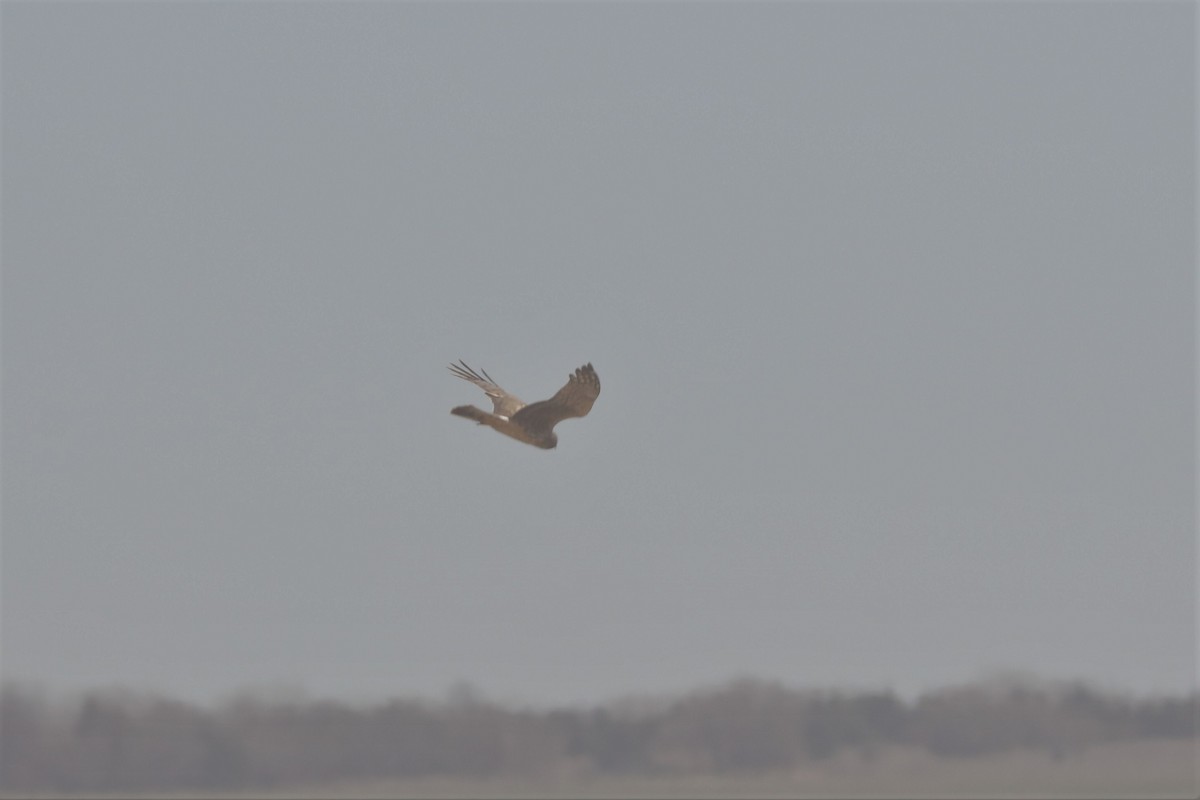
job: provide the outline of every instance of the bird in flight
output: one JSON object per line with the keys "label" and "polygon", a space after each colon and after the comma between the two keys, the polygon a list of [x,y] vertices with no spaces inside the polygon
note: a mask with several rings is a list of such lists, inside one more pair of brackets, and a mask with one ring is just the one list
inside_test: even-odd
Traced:
{"label": "bird in flight", "polygon": [[527,404],[503,389],[482,369],[477,373],[460,360],[458,364],[452,364],[448,367],[455,375],[476,385],[492,400],[494,407],[492,414],[470,405],[456,407],[451,410],[452,414],[468,418],[513,438],[543,449],[556,448],[558,438],[552,429],[564,419],[587,416],[600,392],[599,377],[590,363],[579,368],[568,378],[568,382],[551,399]]}

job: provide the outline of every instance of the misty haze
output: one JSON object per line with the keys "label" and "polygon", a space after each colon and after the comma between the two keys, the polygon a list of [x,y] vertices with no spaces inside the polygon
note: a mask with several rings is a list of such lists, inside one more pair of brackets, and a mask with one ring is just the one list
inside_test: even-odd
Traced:
{"label": "misty haze", "polygon": [[[0,537],[0,793],[397,796],[1196,795],[1196,9],[1191,3],[3,3],[0,7]],[[461,359],[527,400],[561,399],[512,418],[445,368]]]}

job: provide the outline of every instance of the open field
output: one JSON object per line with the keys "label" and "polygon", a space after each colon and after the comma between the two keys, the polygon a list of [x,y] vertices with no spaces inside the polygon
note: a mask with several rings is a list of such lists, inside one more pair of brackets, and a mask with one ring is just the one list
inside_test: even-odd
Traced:
{"label": "open field", "polygon": [[[381,798],[619,798],[850,797],[1125,798],[1195,798],[1200,791],[1197,775],[1197,744],[1192,740],[1141,740],[1097,746],[1056,761],[1042,752],[1017,752],[976,758],[938,758],[918,749],[895,746],[882,749],[872,758],[846,754],[788,771],[737,777],[732,775],[659,777],[591,775],[493,779],[435,778],[350,783],[253,792],[153,794],[174,800],[193,798]],[[91,794],[72,797],[109,798],[129,796]]]}

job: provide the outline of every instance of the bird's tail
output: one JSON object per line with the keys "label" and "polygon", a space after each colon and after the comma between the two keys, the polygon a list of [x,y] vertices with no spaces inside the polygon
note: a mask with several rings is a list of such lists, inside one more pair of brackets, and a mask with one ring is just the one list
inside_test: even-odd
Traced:
{"label": "bird's tail", "polygon": [[452,414],[474,420],[481,425],[486,425],[488,418],[492,416],[486,412],[472,405],[454,407],[451,411]]}

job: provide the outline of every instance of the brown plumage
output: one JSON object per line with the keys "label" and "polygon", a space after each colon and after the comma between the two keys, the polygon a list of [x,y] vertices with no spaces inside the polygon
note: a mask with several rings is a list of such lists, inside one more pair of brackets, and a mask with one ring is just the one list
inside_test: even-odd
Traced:
{"label": "brown plumage", "polygon": [[587,416],[600,392],[599,378],[590,363],[575,370],[566,383],[551,399],[528,404],[503,389],[483,370],[476,372],[461,361],[448,367],[455,375],[476,385],[493,401],[494,413],[489,413],[474,406],[454,407],[450,413],[476,421],[520,441],[545,449],[554,448],[558,442],[553,427],[564,419]]}

